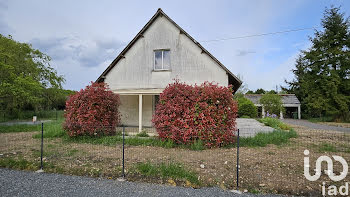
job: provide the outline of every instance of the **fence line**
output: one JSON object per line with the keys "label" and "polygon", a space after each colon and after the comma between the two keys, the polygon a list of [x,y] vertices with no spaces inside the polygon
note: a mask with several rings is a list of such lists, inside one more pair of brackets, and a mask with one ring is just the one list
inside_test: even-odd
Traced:
{"label": "fence line", "polygon": [[[315,182],[306,182],[303,178],[303,153],[306,149],[310,151],[311,166],[319,156],[335,154],[344,157],[345,160],[350,161],[350,133],[333,131],[316,130],[301,128],[297,128],[293,131],[272,131],[260,133],[253,128],[246,128],[242,131],[239,129],[234,132],[236,137],[234,145],[220,148],[200,149],[202,147],[180,146],[163,142],[154,136],[133,136],[133,127],[122,126],[115,129],[121,129],[121,133],[117,132],[115,136],[85,137],[73,138],[63,135],[48,135],[52,128],[46,123],[42,123],[40,139],[33,138],[34,133],[9,133],[1,134],[2,142],[0,146],[0,159],[16,159],[35,164],[46,171],[80,175],[117,178],[121,177],[130,180],[137,180],[197,187],[184,181],[173,179],[179,174],[172,176],[170,170],[161,173],[169,173],[164,175],[158,173],[157,171],[170,166],[178,171],[189,170],[195,174],[199,180],[210,186],[215,185],[223,188],[230,189],[267,192],[272,190],[286,194],[317,194],[320,190],[319,186],[322,181],[327,181],[327,176],[321,176],[320,180]],[[185,180],[196,182],[188,171],[182,171],[187,176]],[[341,172],[341,166],[335,163],[334,169]],[[158,179],[151,178],[153,175],[162,177]],[[155,165],[158,170],[151,167]],[[349,176],[344,181],[349,181]]]}

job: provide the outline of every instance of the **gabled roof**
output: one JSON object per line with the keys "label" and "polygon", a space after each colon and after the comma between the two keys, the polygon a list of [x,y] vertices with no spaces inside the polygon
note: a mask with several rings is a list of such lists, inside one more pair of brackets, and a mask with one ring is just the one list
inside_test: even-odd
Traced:
{"label": "gabled roof", "polygon": [[229,77],[229,84],[232,84],[235,91],[239,88],[242,83],[242,81],[238,78],[228,69],[211,54],[198,42],[193,38],[178,25],[168,16],[159,8],[155,14],[141,30],[133,39],[123,50],[112,62],[107,68],[99,77],[96,81],[97,82],[102,82],[108,73],[117,63],[120,59],[124,58],[124,56],[129,49],[134,45],[139,38],[143,37],[143,33],[149,28],[156,19],[157,17],[162,16],[166,18],[180,30],[180,34],[184,34],[185,35],[197,45],[202,51],[202,53],[205,53],[218,64],[221,68],[225,70]]}
{"label": "gabled roof", "polygon": [[[296,96],[294,95],[296,94],[277,94],[280,95],[282,98],[282,103],[285,104],[300,104],[300,102]],[[244,96],[250,100],[255,104],[260,104],[259,101],[263,94],[245,94]]]}

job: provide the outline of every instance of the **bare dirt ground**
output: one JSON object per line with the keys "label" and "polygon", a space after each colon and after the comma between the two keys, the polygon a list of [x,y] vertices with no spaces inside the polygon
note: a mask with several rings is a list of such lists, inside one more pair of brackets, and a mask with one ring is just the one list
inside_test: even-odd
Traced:
{"label": "bare dirt ground", "polygon": [[321,122],[317,124],[322,124],[326,125],[339,127],[350,128],[350,123],[344,123],[330,122]]}
{"label": "bare dirt ground", "polygon": [[[336,155],[343,156],[349,163],[350,159],[350,133],[310,129],[300,126],[293,126],[298,134],[298,138],[291,139],[290,143],[281,146],[271,145],[254,148],[240,147],[240,176],[239,180],[240,190],[247,190],[251,192],[288,194],[293,195],[320,195],[323,180],[328,184],[335,184],[324,174],[318,181],[312,182],[305,179],[303,173],[304,149],[310,150],[311,169],[314,169],[316,159],[322,155]],[[204,186],[218,186],[225,189],[234,189],[236,184],[236,170],[237,148],[218,148],[200,151],[195,151],[178,148],[167,149],[159,147],[141,146],[126,146],[125,151],[126,178],[135,181],[166,183],[168,181],[158,178],[143,177],[134,173],[133,166],[139,162],[149,162],[153,163],[172,162],[182,163],[187,168],[196,172]],[[86,144],[66,143],[59,139],[44,139],[44,161],[54,167],[47,166],[46,171],[70,174],[107,177],[113,179],[121,177],[122,150],[121,146],[107,146]],[[33,132],[25,133],[0,133],[0,159],[11,158],[17,159],[21,158],[31,161],[39,161],[40,139],[32,139]],[[342,169],[339,163],[335,163],[335,173],[339,174]],[[350,175],[340,183],[350,182]],[[177,185],[189,186],[182,182],[177,182]]]}

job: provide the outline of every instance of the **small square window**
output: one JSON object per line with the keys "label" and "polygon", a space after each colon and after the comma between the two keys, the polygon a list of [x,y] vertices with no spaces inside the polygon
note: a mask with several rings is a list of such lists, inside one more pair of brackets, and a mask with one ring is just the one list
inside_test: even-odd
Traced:
{"label": "small square window", "polygon": [[154,51],[154,69],[157,70],[170,70],[170,50],[158,50]]}

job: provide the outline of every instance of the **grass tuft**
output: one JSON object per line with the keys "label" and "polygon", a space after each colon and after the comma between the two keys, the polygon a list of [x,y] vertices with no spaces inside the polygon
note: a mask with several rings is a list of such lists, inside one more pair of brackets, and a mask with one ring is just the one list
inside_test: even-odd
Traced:
{"label": "grass tuft", "polygon": [[291,127],[277,119],[269,117],[265,117],[257,120],[267,126],[274,128],[274,129],[289,130],[291,129]]}
{"label": "grass tuft", "polygon": [[241,147],[264,147],[269,144],[280,145],[284,144],[288,142],[290,138],[295,138],[297,137],[297,133],[292,129],[290,131],[276,130],[272,132],[268,133],[258,133],[256,136],[252,137],[244,137],[240,138],[240,142],[239,142]]}
{"label": "grass tuft", "polygon": [[202,150],[206,149],[206,148],[201,140],[197,140],[192,144],[190,145],[190,149],[193,150]]}
{"label": "grass tuft", "polygon": [[[66,132],[63,130],[62,125],[63,120],[58,120],[60,121],[55,121],[47,123],[44,123],[44,138],[55,138],[67,136]],[[33,138],[41,138],[41,132],[40,132],[37,134],[33,135]],[[41,131],[41,128],[40,129]]]}
{"label": "grass tuft", "polygon": [[15,159],[11,158],[1,158],[0,161],[0,167],[15,169],[24,170],[35,170],[39,169],[39,163],[35,162],[28,161],[22,158]]}
{"label": "grass tuft", "polygon": [[182,164],[176,163],[168,163],[170,164],[163,163],[156,165],[149,162],[145,163],[138,163],[135,167],[137,172],[138,172],[143,175],[147,176],[167,178],[171,178],[175,180],[186,181],[186,180],[194,184],[199,185],[200,185],[200,182],[196,173],[188,170],[184,168]]}
{"label": "grass tuft", "polygon": [[138,137],[149,137],[149,136],[145,130],[143,130],[143,131],[135,135]]}
{"label": "grass tuft", "polygon": [[319,151],[322,152],[338,152],[336,147],[334,145],[326,143],[324,143],[319,146]]}

